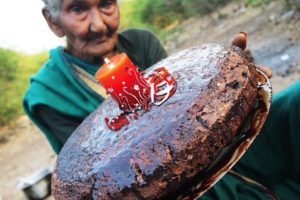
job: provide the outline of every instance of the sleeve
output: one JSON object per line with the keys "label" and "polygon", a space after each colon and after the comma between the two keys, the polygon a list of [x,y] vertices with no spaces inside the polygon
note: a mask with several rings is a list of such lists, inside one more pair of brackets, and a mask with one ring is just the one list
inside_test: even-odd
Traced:
{"label": "sleeve", "polygon": [[62,147],[69,137],[73,132],[80,124],[82,120],[66,115],[54,110],[49,107],[45,105],[39,105],[36,109],[37,116],[38,115],[41,119],[41,120],[49,129],[54,138],[56,139],[61,146]]}

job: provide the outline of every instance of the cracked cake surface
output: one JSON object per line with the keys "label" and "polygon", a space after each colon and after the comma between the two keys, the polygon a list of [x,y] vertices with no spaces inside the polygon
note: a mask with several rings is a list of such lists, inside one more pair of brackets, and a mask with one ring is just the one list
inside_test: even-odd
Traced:
{"label": "cracked cake surface", "polygon": [[162,199],[171,193],[177,190],[197,174],[203,173],[223,150],[234,138],[243,124],[255,101],[257,93],[257,83],[255,66],[247,60],[239,48],[217,44],[205,44],[187,49],[170,56],[148,69],[145,73],[149,73],[155,68],[164,66],[177,82],[177,90],[175,94],[160,106],[154,106],[136,120],[132,120],[129,125],[118,131],[111,131],[104,122],[105,117],[116,116],[120,111],[117,105],[112,98],[107,99],[92,113],[88,116],[67,141],[58,157],[52,179],[52,193],[56,199]]}

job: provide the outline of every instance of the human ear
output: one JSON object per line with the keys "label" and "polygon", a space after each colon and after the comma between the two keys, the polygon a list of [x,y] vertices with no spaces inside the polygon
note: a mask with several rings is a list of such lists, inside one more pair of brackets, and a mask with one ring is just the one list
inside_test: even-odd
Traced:
{"label": "human ear", "polygon": [[59,23],[55,20],[53,18],[50,14],[49,10],[45,8],[43,8],[42,11],[42,13],[49,27],[52,31],[54,33],[59,37],[63,37],[65,35],[63,30],[60,28]]}

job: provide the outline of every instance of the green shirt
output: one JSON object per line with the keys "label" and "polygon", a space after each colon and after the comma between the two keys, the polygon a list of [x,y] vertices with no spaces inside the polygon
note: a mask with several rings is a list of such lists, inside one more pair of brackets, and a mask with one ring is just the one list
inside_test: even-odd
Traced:
{"label": "green shirt", "polygon": [[[95,110],[104,99],[85,84],[71,69],[71,65],[75,64],[93,75],[98,70],[99,66],[88,63],[65,53],[62,47],[59,47],[50,51],[50,58],[42,67],[37,74],[32,77],[30,86],[24,97],[23,104],[24,110],[31,119],[45,134],[56,153],[59,153],[63,145],[71,134],[88,114]],[[130,29],[120,33],[118,37],[118,42],[116,48],[117,52],[125,52],[138,67],[143,70],[159,61],[167,56],[166,52],[156,36],[151,32],[147,30]]]}

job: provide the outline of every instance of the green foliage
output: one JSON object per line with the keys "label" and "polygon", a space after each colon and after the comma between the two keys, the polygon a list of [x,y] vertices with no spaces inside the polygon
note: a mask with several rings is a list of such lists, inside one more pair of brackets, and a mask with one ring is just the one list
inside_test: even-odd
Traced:
{"label": "green foliage", "polygon": [[17,69],[14,67],[17,66],[18,61],[16,53],[10,50],[4,49],[0,49],[0,75],[1,79],[0,81],[11,81],[15,79],[15,73]]}
{"label": "green foliage", "polygon": [[254,7],[263,7],[270,3],[271,2],[276,0],[246,0],[246,5]]}
{"label": "green foliage", "polygon": [[0,103],[1,107],[0,114],[0,125],[4,125],[3,124],[8,122],[12,117],[12,113],[16,113],[18,109],[12,106],[14,100],[14,96],[12,90],[14,89],[9,83],[13,82],[17,80],[16,71],[17,73],[18,60],[17,56],[18,56],[16,53],[10,50],[4,49],[0,49],[0,86],[1,84],[0,91],[1,95],[0,96]]}
{"label": "green foliage", "polygon": [[166,1],[158,0],[128,0],[121,2],[121,29],[132,27],[138,27],[149,28],[160,35],[161,38],[177,24],[182,21],[192,16],[206,14],[211,12],[215,10],[220,6],[221,6],[233,0],[164,0]]}
{"label": "green foliage", "polygon": [[150,24],[142,20],[142,12],[144,12],[145,5],[144,4],[148,1],[131,0],[127,0],[120,4],[121,16],[121,25],[120,30],[132,27],[139,28],[147,28],[157,31],[157,27],[154,26],[156,25]]}
{"label": "green foliage", "polygon": [[14,120],[18,116],[23,113],[21,104],[23,95],[29,83],[28,79],[30,75],[34,73],[42,64],[46,59],[48,55],[45,52],[34,55],[26,55],[21,53],[6,49],[0,48],[0,94],[0,103],[1,107],[0,114],[0,126],[6,125]]}

